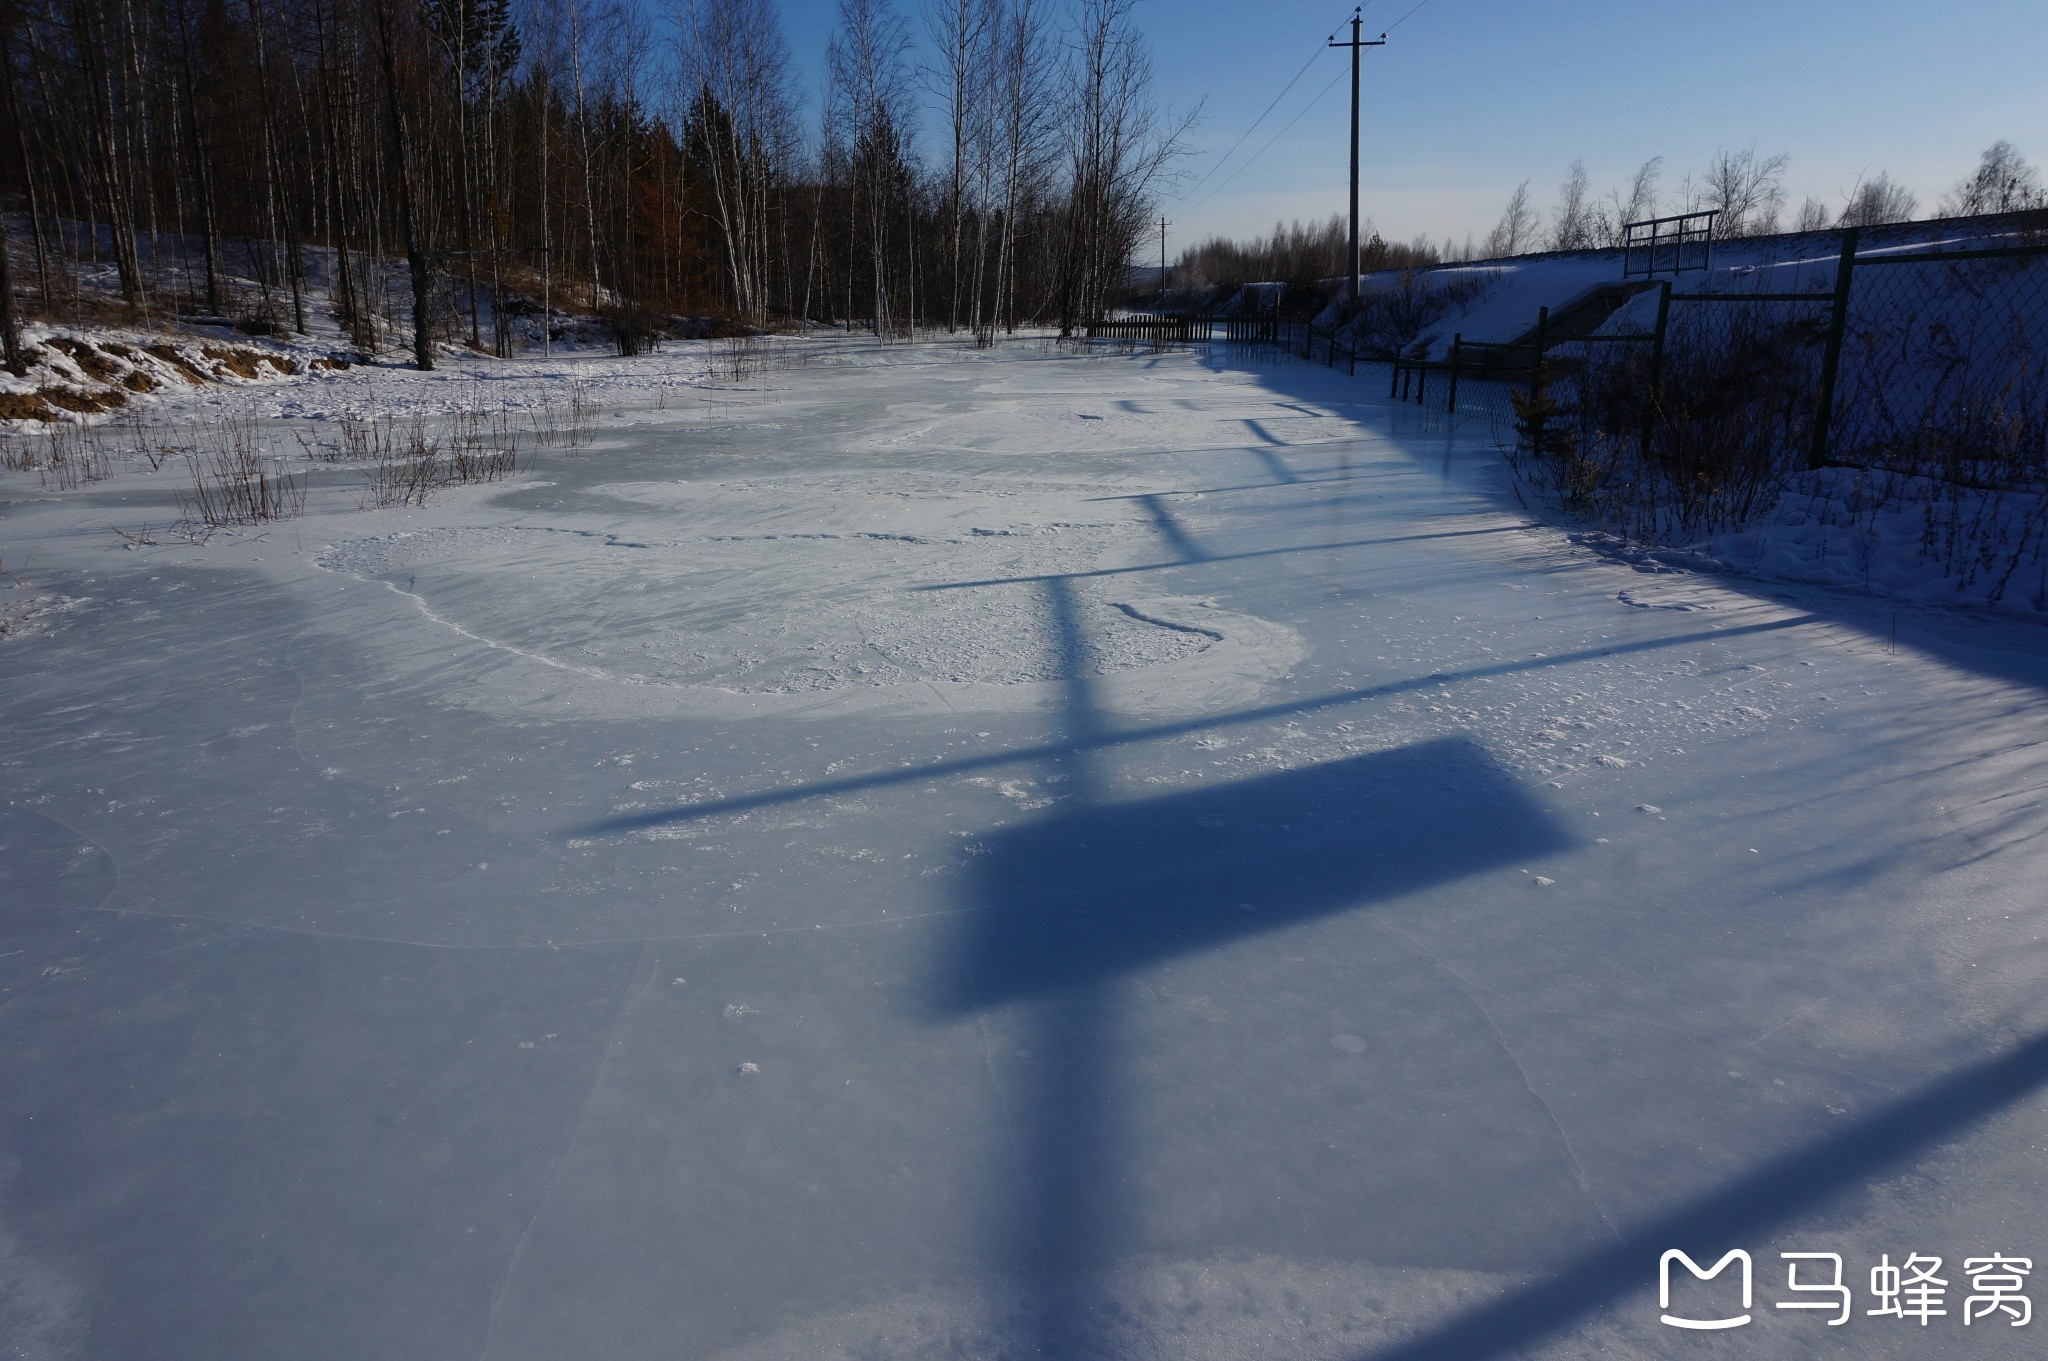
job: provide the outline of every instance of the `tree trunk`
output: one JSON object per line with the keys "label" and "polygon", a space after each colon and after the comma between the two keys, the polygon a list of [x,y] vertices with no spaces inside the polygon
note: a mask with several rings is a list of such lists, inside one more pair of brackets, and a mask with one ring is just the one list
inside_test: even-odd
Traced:
{"label": "tree trunk", "polygon": [[383,2],[378,4],[375,11],[397,183],[396,188],[400,223],[411,280],[414,360],[418,369],[428,372],[434,368],[431,322],[430,269],[416,228],[413,187],[407,135],[402,113],[389,17]]}
{"label": "tree trunk", "polygon": [[18,378],[26,376],[29,368],[22,348],[14,292],[11,246],[5,225],[4,216],[0,216],[0,353],[8,372]]}

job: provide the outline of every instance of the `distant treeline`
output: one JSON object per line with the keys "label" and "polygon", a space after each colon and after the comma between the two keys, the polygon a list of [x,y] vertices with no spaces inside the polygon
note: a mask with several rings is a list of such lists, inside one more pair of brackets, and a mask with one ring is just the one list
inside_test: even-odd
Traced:
{"label": "distant treeline", "polygon": [[[1918,197],[1883,171],[1862,175],[1846,193],[1839,212],[1817,197],[1807,196],[1787,220],[1783,176],[1791,161],[1788,153],[1760,154],[1754,144],[1746,148],[1719,151],[1700,174],[1686,174],[1672,195],[1659,193],[1664,160],[1659,156],[1643,163],[1625,184],[1596,196],[1582,160],[1573,162],[1548,218],[1533,205],[1526,179],[1512,193],[1497,224],[1476,248],[1469,239],[1457,258],[1492,258],[1544,250],[1578,250],[1621,245],[1625,224],[1663,214],[1716,210],[1715,233],[1727,238],[1910,221],[1921,205]],[[1937,206],[1941,216],[1969,216],[2036,209],[2048,204],[2040,174],[2010,142],[2000,140],[1984,151],[1975,169],[1963,176]]]}
{"label": "distant treeline", "polygon": [[[1182,290],[1234,286],[1257,282],[1281,282],[1300,292],[1314,289],[1320,282],[1343,276],[1350,244],[1348,218],[1335,214],[1323,222],[1276,224],[1270,236],[1241,241],[1216,236],[1184,251],[1172,273],[1174,286]],[[1360,263],[1362,271],[1420,266],[1439,262],[1444,255],[1424,237],[1412,243],[1386,243],[1368,222],[1361,228]]]}
{"label": "distant treeline", "polygon": [[[889,0],[840,0],[824,96],[806,110],[773,0],[673,0],[659,8],[618,0],[0,0],[0,67],[8,132],[0,146],[0,186],[14,278],[0,280],[11,349],[19,306],[74,307],[94,274],[131,314],[197,313],[304,331],[309,307],[331,305],[363,345],[387,333],[384,260],[404,259],[415,359],[430,366],[436,338],[508,351],[514,315],[565,306],[604,314],[632,350],[669,314],[719,314],[760,326],[791,318],[860,323],[888,336],[920,323],[977,330],[1094,316],[1119,285],[1186,124],[1169,122],[1153,98],[1150,59],[1131,21],[1132,0],[928,0],[917,16],[931,38],[932,62],[913,65],[908,20]],[[933,146],[915,146],[919,100],[937,107]]]}
{"label": "distant treeline", "polygon": [[[1574,161],[1549,213],[1538,210],[1526,180],[1515,188],[1498,222],[1484,238],[1436,244],[1426,234],[1406,243],[1386,243],[1368,221],[1362,228],[1361,270],[1401,269],[1554,250],[1581,250],[1620,246],[1625,225],[1661,214],[1717,209],[1716,234],[1724,238],[1907,221],[1920,207],[1918,198],[1882,171],[1864,176],[1846,193],[1839,212],[1808,196],[1788,218],[1782,180],[1790,158],[1784,153],[1761,155],[1754,146],[1717,154],[1703,172],[1685,176],[1672,193],[1660,192],[1664,161],[1655,157],[1639,166],[1626,183],[1597,195],[1582,161]],[[1171,274],[1175,289],[1198,292],[1258,282],[1283,283],[1291,296],[1306,297],[1345,272],[1349,220],[1334,215],[1323,222],[1276,224],[1271,235],[1241,241],[1216,236],[1182,252]],[[1978,165],[1941,198],[1936,210],[1945,217],[2005,213],[2048,206],[2041,174],[2009,141],[1998,141],[1982,153]]]}

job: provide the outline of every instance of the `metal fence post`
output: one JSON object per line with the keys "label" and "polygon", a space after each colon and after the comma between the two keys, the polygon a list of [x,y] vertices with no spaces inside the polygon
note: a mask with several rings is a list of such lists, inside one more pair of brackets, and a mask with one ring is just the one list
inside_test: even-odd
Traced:
{"label": "metal fence post", "polygon": [[1450,353],[1450,375],[1447,399],[1446,414],[1455,414],[1460,368],[1461,348],[1462,338],[1461,333],[1454,333],[1454,338]]}
{"label": "metal fence post", "polygon": [[1642,425],[1639,452],[1639,458],[1647,459],[1654,424],[1661,414],[1662,402],[1662,370],[1672,289],[1671,281],[1660,282],[1659,295],[1652,344],[1647,400]]}
{"label": "metal fence post", "polygon": [[1852,277],[1859,235],[1859,228],[1850,227],[1843,230],[1829,326],[1823,358],[1817,409],[1815,413],[1812,445],[1809,455],[1809,468],[1817,469],[1825,465],[1830,454],[1829,439],[1841,348],[1845,332]]}

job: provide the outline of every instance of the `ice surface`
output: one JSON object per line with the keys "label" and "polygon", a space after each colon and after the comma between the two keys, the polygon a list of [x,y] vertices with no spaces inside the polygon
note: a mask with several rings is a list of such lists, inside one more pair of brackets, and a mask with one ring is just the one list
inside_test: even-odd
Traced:
{"label": "ice surface", "polygon": [[[796,343],[745,385],[712,384],[703,346],[632,361],[563,359],[502,368],[514,395],[583,375],[606,413],[595,443],[418,508],[363,512],[347,471],[318,471],[304,520],[130,550],[110,530],[174,515],[174,469],[55,495],[9,475],[0,540],[38,614],[0,647],[0,1331],[24,1356],[245,1358],[1410,1358],[1694,1356],[1703,1340],[1657,1323],[1658,1254],[1754,1254],[1760,1318],[1709,1345],[1729,1357],[2024,1357],[2032,1330],[1960,1325],[1964,1256],[2048,1254],[2042,717],[2048,664],[2038,629],[1831,591],[1698,575],[1592,552],[1516,506],[1484,439],[1377,400],[1378,384],[1287,361]],[[1782,1250],[1840,1251],[1856,1284],[1881,1253],[1949,1259],[1952,1315],[1928,1328],[1777,1313]],[[460,406],[461,374],[373,376],[380,411]],[[326,381],[247,393],[273,418],[354,399]]]}

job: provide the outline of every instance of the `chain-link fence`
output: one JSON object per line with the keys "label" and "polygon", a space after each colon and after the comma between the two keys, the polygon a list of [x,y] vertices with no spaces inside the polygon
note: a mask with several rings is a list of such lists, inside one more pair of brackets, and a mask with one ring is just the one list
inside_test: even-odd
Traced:
{"label": "chain-link fence", "polygon": [[1769,503],[1787,471],[1810,461],[1825,378],[1830,295],[1749,291],[1679,293],[1662,284],[1598,334],[1561,344],[1547,352],[1513,400],[1517,462],[1563,500],[1633,537],[1654,539],[1712,534],[1739,526]]}
{"label": "chain-link fence", "polygon": [[1825,443],[1816,445],[1816,462],[1855,465],[1997,489],[2040,489],[2048,479],[2048,251],[2048,246],[1933,254],[1852,256],[1847,305],[1836,346],[1837,370]]}
{"label": "chain-link fence", "polygon": [[[1781,541],[1820,521],[1816,557],[1852,540],[1865,578],[1886,564],[1903,577],[1929,570],[1994,602],[2011,586],[2048,611],[2048,213],[1975,224],[1959,246],[1896,238],[1865,252],[1854,228],[1805,258],[1707,275],[1718,282],[1682,291],[1674,279],[1617,282],[1597,311],[1589,294],[1508,344],[1454,339],[1447,352],[1362,342],[1357,326],[1334,332],[1261,314],[1232,320],[1225,339],[1279,346],[1305,358],[1355,371],[1359,359],[1388,363],[1389,399],[1488,425],[1526,480],[1590,521],[1639,541],[1671,543],[1740,533],[1764,520]],[[1410,334],[1435,301],[1413,288],[1391,295]]]}
{"label": "chain-link fence", "polygon": [[1859,255],[1855,231],[1845,231],[1838,258],[1778,271],[1793,278],[1792,291],[1733,288],[1683,293],[1664,281],[1631,298],[1598,332],[1538,349],[1517,382],[1479,393],[1459,371],[1472,361],[1452,357],[1445,397],[1461,409],[1488,408],[1520,470],[1567,506],[1631,538],[1666,542],[1739,531],[1792,494],[1842,519],[1841,527],[1895,555],[1905,550],[1959,584],[1980,586],[1993,600],[2011,583],[2039,577],[2048,597],[2048,258],[2048,243],[2019,233],[2005,243],[1964,249],[1918,248]]}

